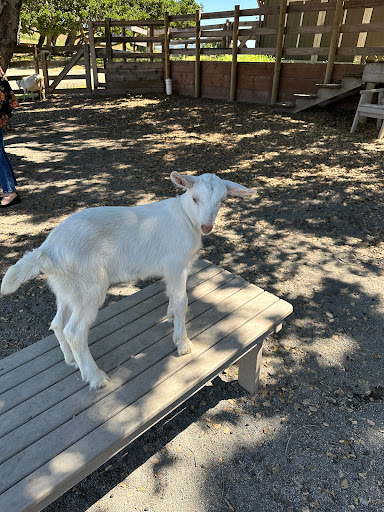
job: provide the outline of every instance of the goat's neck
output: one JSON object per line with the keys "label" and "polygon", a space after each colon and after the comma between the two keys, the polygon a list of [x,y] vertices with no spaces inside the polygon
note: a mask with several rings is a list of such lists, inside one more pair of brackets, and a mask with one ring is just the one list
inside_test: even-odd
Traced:
{"label": "goat's neck", "polygon": [[188,196],[188,192],[186,192],[182,195],[178,197],[179,200],[183,210],[190,224],[191,229],[199,234],[200,234],[200,231],[197,219],[195,217],[193,212],[191,208],[191,204]]}

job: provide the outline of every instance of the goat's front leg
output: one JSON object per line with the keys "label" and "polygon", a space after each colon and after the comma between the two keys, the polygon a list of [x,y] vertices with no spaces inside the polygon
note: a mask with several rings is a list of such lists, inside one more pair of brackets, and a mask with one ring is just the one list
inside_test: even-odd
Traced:
{"label": "goat's front leg", "polygon": [[179,271],[178,273],[174,267],[171,272],[167,275],[165,277],[167,284],[167,292],[169,296],[170,302],[168,309],[168,317],[169,319],[173,317],[174,328],[173,341],[177,348],[178,353],[180,356],[192,352],[192,344],[187,335],[185,324],[185,315],[188,303],[188,300],[186,291],[187,271],[185,270]]}

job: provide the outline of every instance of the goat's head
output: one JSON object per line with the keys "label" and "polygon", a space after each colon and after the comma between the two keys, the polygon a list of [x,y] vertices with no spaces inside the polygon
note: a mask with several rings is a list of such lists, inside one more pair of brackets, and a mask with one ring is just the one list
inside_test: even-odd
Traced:
{"label": "goat's head", "polygon": [[24,88],[22,86],[23,80],[16,80],[16,83],[19,89],[20,89]]}
{"label": "goat's head", "polygon": [[171,180],[180,188],[186,190],[185,199],[188,214],[192,221],[200,230],[203,235],[207,235],[211,233],[218,211],[228,195],[235,196],[246,197],[256,194],[256,190],[248,188],[234,182],[221,179],[214,174],[204,174],[200,176],[182,175],[174,171],[171,174]]}

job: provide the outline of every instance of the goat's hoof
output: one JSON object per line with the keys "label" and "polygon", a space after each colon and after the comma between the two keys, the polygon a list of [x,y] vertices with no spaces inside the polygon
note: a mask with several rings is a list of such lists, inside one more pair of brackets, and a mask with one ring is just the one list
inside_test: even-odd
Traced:
{"label": "goat's hoof", "polygon": [[176,343],[178,355],[180,356],[188,354],[192,352],[193,347],[192,342],[188,339],[190,338],[184,338]]}
{"label": "goat's hoof", "polygon": [[109,378],[107,374],[101,370],[99,370],[97,374],[93,378],[89,380],[90,390],[95,389],[99,389],[104,387],[108,384]]}

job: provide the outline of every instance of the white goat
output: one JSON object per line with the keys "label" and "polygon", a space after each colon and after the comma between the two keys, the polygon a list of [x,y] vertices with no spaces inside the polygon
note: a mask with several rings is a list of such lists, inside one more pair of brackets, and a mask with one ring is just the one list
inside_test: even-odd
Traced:
{"label": "white goat", "polygon": [[39,92],[39,98],[45,100],[45,86],[43,77],[40,74],[36,73],[28,77],[24,77],[20,80],[15,81],[20,89],[23,89],[24,95],[24,101],[27,92]]}
{"label": "white goat", "polygon": [[154,203],[132,207],[99,207],[87,209],[74,213],[54,229],[40,247],[28,253],[7,271],[2,281],[1,294],[6,295],[12,293],[24,282],[43,273],[47,274],[49,284],[56,296],[57,311],[51,326],[60,344],[66,363],[79,368],[83,380],[90,382],[90,389],[104,387],[109,378],[96,364],[88,348],[88,331],[105,299],[107,291],[111,284],[155,277],[164,277],[169,298],[168,320],[174,322],[173,340],[180,356],[191,352],[192,345],[187,335],[185,324],[185,316],[187,305],[186,282],[190,267],[197,258],[201,243],[201,234],[206,235],[210,233],[220,207],[228,195],[246,197],[257,192],[230,181],[223,180],[213,174],[204,174],[199,177],[172,172],[171,179],[176,185],[186,191],[183,195]]}

